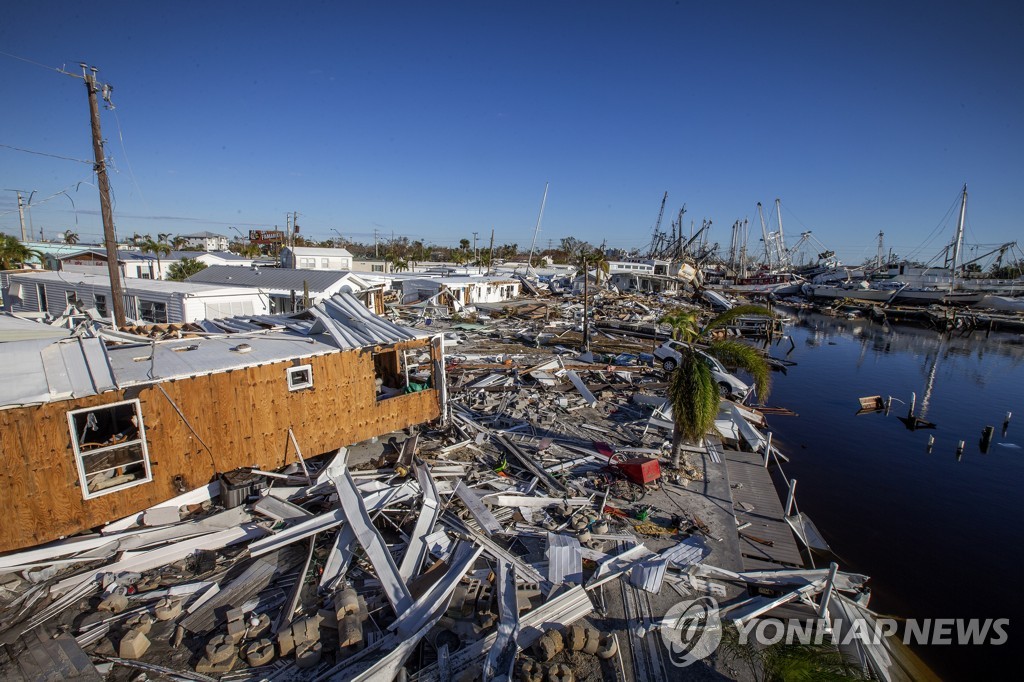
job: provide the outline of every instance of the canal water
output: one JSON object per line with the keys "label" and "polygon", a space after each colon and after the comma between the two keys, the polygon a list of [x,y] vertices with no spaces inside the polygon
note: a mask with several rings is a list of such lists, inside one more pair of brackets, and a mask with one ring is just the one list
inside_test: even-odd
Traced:
{"label": "canal water", "polygon": [[[770,416],[774,441],[792,460],[784,466],[786,476],[798,479],[796,494],[799,509],[811,516],[838,556],[840,568],[871,575],[871,608],[878,613],[908,618],[1009,618],[1008,642],[1001,646],[930,646],[913,648],[944,679],[997,679],[1020,670],[1016,655],[1024,634],[1024,583],[1019,572],[1024,566],[1024,336],[1017,334],[944,335],[914,326],[889,326],[863,319],[836,318],[800,310],[779,308],[794,321],[785,331],[790,337],[771,347],[772,355],[797,362],[785,376],[776,373],[769,404],[791,408],[798,417]],[[894,397],[891,413],[858,414],[860,396]],[[935,424],[935,429],[908,430],[898,417],[906,417],[913,392],[917,416]],[[979,444],[986,425],[996,427],[995,437],[985,454]],[[1004,436],[1002,430],[1007,411],[1015,413]],[[966,441],[962,456],[956,454],[960,440]],[[926,447],[930,435],[935,439],[931,453]]]}

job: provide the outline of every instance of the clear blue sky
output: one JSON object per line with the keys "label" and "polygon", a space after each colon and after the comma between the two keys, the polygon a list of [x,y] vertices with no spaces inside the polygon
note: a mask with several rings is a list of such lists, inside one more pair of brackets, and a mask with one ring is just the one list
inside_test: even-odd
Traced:
{"label": "clear blue sky", "polygon": [[[117,171],[112,176],[118,234],[185,232],[284,224],[286,211],[298,211],[304,235],[372,240],[373,229],[448,245],[495,228],[497,243],[530,244],[545,183],[551,183],[539,244],[567,236],[629,248],[647,244],[664,191],[669,191],[664,226],[685,202],[686,220],[713,219],[712,239],[727,244],[733,221],[748,217],[756,244],[756,203],[782,198],[784,226],[791,244],[804,229],[851,262],[874,254],[876,232],[885,230],[887,245],[906,255],[931,237],[927,257],[952,235],[953,220],[943,220],[964,181],[969,184],[968,241],[992,243],[1019,238],[1024,162],[1024,11],[1019,3],[860,3],[534,2],[130,2],[11,3],[0,21],[0,51],[76,72],[80,60],[100,67],[100,79],[114,85],[115,112],[103,112],[103,131]],[[87,102],[81,81],[0,54],[0,144],[82,159],[91,159]],[[89,165],[0,148],[0,188],[37,190],[34,203],[90,177]],[[78,212],[63,195],[32,209],[33,226],[54,234],[70,227],[89,239],[101,235],[96,188],[85,184],[70,192]],[[18,232],[14,193],[0,191],[0,230]]]}

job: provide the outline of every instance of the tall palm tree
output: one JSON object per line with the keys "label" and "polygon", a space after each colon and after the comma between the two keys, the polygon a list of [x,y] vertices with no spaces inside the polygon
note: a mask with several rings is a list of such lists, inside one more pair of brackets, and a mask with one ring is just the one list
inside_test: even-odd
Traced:
{"label": "tall palm tree", "polygon": [[145,239],[139,244],[140,248],[143,253],[155,253],[157,261],[157,275],[156,279],[162,279],[162,270],[161,255],[170,255],[172,249],[170,245],[163,241],[154,241],[147,235]]}
{"label": "tall palm tree", "polygon": [[157,241],[160,242],[168,243],[169,238],[171,237],[171,233],[158,233],[157,237]]}
{"label": "tall palm tree", "polygon": [[64,236],[63,234],[65,243],[73,245],[79,243],[79,235],[71,230],[70,229],[65,231]]}
{"label": "tall palm tree", "polygon": [[[674,425],[672,448],[673,466],[678,468],[682,452],[682,441],[698,443],[713,426],[717,415],[721,397],[710,367],[694,344],[715,330],[723,328],[739,317],[747,315],[773,315],[769,310],[760,306],[747,305],[736,307],[711,319],[701,328],[696,312],[679,309],[671,311],[662,318],[661,322],[672,326],[672,336],[686,343],[680,350],[680,362],[670,380],[669,397],[673,409]],[[720,360],[724,365],[744,369],[752,376],[759,400],[764,403],[770,391],[770,368],[762,355],[748,345],[732,340],[711,340],[704,352]]]}
{"label": "tall palm tree", "polygon": [[43,254],[39,251],[28,247],[15,237],[11,235],[3,234],[0,240],[0,269],[13,269],[17,267],[23,267],[26,262],[33,259],[37,259],[45,268],[45,259]]}
{"label": "tall palm tree", "polygon": [[192,275],[208,267],[206,264],[191,258],[186,258],[174,263],[169,267],[167,280],[175,281],[184,281]]}
{"label": "tall palm tree", "polygon": [[181,250],[185,246],[187,242],[186,238],[179,235],[174,237],[172,241],[172,245],[175,250]]}

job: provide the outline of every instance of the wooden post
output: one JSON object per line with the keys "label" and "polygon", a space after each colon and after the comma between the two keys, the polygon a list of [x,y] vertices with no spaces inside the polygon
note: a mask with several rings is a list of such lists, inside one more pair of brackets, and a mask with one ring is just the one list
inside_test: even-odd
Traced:
{"label": "wooden post", "polygon": [[916,407],[916,392],[914,392],[911,399],[908,414],[908,419],[913,418],[914,416],[914,411]]}
{"label": "wooden post", "polygon": [[111,292],[114,329],[121,329],[127,326],[126,322],[123,290],[119,271],[117,247],[109,189],[109,183],[104,156],[98,105],[96,95],[97,89],[95,77],[98,69],[92,68],[90,74],[85,64],[81,64],[89,101],[93,147],[95,161],[94,170],[97,176],[106,253]]}
{"label": "wooden post", "polygon": [[768,431],[767,434],[765,448],[765,458],[764,467],[767,468],[769,464],[770,457],[772,444],[772,432]]}

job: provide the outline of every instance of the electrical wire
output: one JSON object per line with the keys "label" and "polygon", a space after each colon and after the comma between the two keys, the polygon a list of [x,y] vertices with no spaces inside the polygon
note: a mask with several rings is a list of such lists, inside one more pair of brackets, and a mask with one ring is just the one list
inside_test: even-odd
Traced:
{"label": "electrical wire", "polygon": [[2,51],[0,51],[0,55],[21,61],[49,70],[54,71],[63,75],[66,75],[74,77],[80,77],[76,74],[73,74],[61,68],[52,67],[30,59]]}
{"label": "electrical wire", "polygon": [[81,163],[90,165],[94,165],[93,161],[79,159],[43,152],[36,151],[0,143],[0,147],[22,152],[36,155]]}

